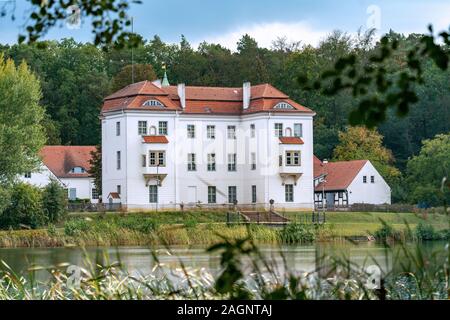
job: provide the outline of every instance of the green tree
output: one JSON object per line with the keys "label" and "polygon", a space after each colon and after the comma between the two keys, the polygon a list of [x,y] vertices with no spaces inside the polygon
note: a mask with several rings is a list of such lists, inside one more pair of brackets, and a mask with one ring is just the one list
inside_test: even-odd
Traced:
{"label": "green tree", "polygon": [[132,83],[132,77],[133,79],[132,73],[134,68],[134,82],[137,82],[145,80],[153,81],[157,78],[154,70],[153,69],[152,65],[148,64],[137,64],[133,65],[128,65],[122,68],[120,72],[113,77],[112,82],[112,91],[116,91]]}
{"label": "green tree", "polygon": [[12,60],[8,59],[4,59],[2,54],[0,54],[0,185],[13,182],[17,176],[36,169],[40,163],[38,153],[45,142],[46,138],[44,129],[41,123],[44,117],[44,108],[39,105],[39,101],[41,97],[41,93],[39,81],[30,71],[25,62],[22,62],[17,68]]}
{"label": "green tree", "polygon": [[394,183],[400,176],[400,171],[392,165],[394,160],[391,151],[382,146],[382,136],[374,129],[368,129],[364,127],[348,127],[346,131],[339,133],[339,143],[333,152],[334,160],[340,161],[355,160],[369,160],[386,180],[389,183]]}
{"label": "green tree", "polygon": [[53,223],[59,222],[66,216],[68,211],[67,206],[67,194],[66,190],[62,187],[58,181],[52,179],[50,183],[46,185],[42,192],[42,202],[44,213],[48,222]]}
{"label": "green tree", "polygon": [[[433,139],[425,140],[419,154],[408,161],[407,166],[407,173],[406,180],[409,193],[409,201],[416,203],[422,202],[432,206],[442,206],[445,202],[450,204],[450,184],[448,184],[450,173],[450,133],[445,134],[438,134]],[[443,178],[447,178],[447,185],[443,184]]]}
{"label": "green tree", "polygon": [[0,215],[0,226],[3,228],[18,228],[22,224],[34,228],[45,225],[47,222],[46,216],[43,209],[42,202],[42,191],[36,187],[26,183],[17,183],[12,187],[11,192],[9,205],[6,207]]}

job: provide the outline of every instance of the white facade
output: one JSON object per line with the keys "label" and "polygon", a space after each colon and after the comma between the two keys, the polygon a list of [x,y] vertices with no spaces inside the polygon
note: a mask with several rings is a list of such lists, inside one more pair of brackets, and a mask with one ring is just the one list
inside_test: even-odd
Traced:
{"label": "white facade", "polygon": [[[180,208],[180,203],[187,206],[197,204],[212,206],[220,206],[229,204],[235,191],[238,204],[268,207],[269,201],[273,198],[275,208],[298,209],[312,209],[314,205],[313,166],[313,113],[298,113],[262,112],[238,115],[200,114],[191,114],[176,110],[121,110],[103,112],[102,125],[103,195],[120,191],[121,203],[130,209]],[[146,121],[147,131],[146,136],[159,135],[159,121],[167,122],[167,143],[144,143],[142,135],[138,131],[139,121]],[[275,134],[275,123],[282,123],[284,136],[294,136],[294,124],[301,124],[303,144],[281,144],[279,139]],[[165,151],[165,165],[157,167],[149,165],[150,151]],[[300,166],[286,166],[286,151],[300,151]],[[229,159],[231,154],[236,154],[236,171],[228,171]],[[195,171],[188,171],[188,154],[195,154]],[[208,154],[215,154],[215,171],[208,171]],[[234,126],[236,130],[236,139],[228,137],[229,126]],[[195,129],[195,138],[188,138],[188,126],[193,125]],[[214,138],[208,137],[207,126],[214,126]],[[157,189],[157,199],[150,197],[150,191]],[[212,201],[212,189],[207,187],[215,187],[215,201]],[[161,184],[157,187],[157,173],[161,179]],[[286,194],[292,188],[293,198]],[[256,163],[256,168],[251,167],[254,159]],[[283,166],[279,165],[281,155]]]}
{"label": "white facade", "polygon": [[370,204],[391,204],[391,190],[389,186],[383,178],[371,163],[369,160],[366,163],[351,183],[347,189],[349,200],[349,204],[361,203]]}
{"label": "white facade", "polygon": [[23,176],[20,176],[19,179],[21,181],[39,187],[44,187],[51,182],[51,178],[61,183],[61,181],[49,170],[47,166],[43,165],[42,164],[38,171],[37,169],[35,172],[31,172]]}

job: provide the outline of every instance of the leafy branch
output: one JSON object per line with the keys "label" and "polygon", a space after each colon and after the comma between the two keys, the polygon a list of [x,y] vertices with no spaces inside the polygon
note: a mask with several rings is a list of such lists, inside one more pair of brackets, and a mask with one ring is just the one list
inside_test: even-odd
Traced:
{"label": "leafy branch", "polygon": [[[318,80],[312,81],[305,75],[299,75],[298,80],[304,90],[317,90],[326,96],[335,96],[342,91],[350,90],[355,98],[359,99],[359,106],[350,113],[349,119],[350,125],[359,125],[364,124],[371,129],[385,120],[387,108],[395,108],[397,116],[404,116],[408,114],[410,106],[418,101],[418,96],[414,89],[415,85],[424,83],[423,72],[423,65],[428,58],[432,60],[437,67],[443,71],[447,70],[449,66],[450,42],[449,32],[442,32],[436,37],[433,33],[433,27],[429,25],[429,35],[423,35],[419,42],[407,51],[406,67],[395,75],[387,71],[387,62],[394,57],[395,52],[399,50],[399,41],[386,35],[381,38],[379,48],[369,56],[367,61],[363,61],[363,57],[354,53],[348,55],[337,60],[333,68],[322,73]],[[444,46],[437,43],[440,38]]]}

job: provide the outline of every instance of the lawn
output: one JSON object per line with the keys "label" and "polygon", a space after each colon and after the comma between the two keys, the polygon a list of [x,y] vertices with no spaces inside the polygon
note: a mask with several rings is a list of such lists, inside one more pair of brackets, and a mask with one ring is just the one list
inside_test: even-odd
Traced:
{"label": "lawn", "polygon": [[[326,212],[326,226],[331,229],[336,236],[365,236],[373,233],[381,227],[381,220],[391,225],[398,230],[402,230],[406,228],[405,221],[413,230],[420,221],[424,222],[433,226],[436,230],[440,230],[448,228],[448,219],[445,215],[439,214],[429,214],[425,216],[421,214],[411,213],[396,213],[374,212]],[[292,221],[303,222],[310,222],[312,218],[311,213],[305,212],[287,212],[283,214]]]}

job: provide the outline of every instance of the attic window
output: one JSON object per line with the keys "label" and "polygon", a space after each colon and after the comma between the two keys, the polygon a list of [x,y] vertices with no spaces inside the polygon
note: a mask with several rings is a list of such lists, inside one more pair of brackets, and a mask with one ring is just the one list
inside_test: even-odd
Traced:
{"label": "attic window", "polygon": [[143,103],[142,106],[151,107],[164,107],[164,106],[160,101],[153,99],[149,100],[148,100]]}
{"label": "attic window", "polygon": [[86,172],[84,168],[82,167],[75,167],[71,169],[70,172],[73,173],[77,174],[81,174]]}
{"label": "attic window", "polygon": [[275,109],[294,109],[294,107],[288,103],[284,102],[279,102],[281,103],[276,104],[274,108]]}

